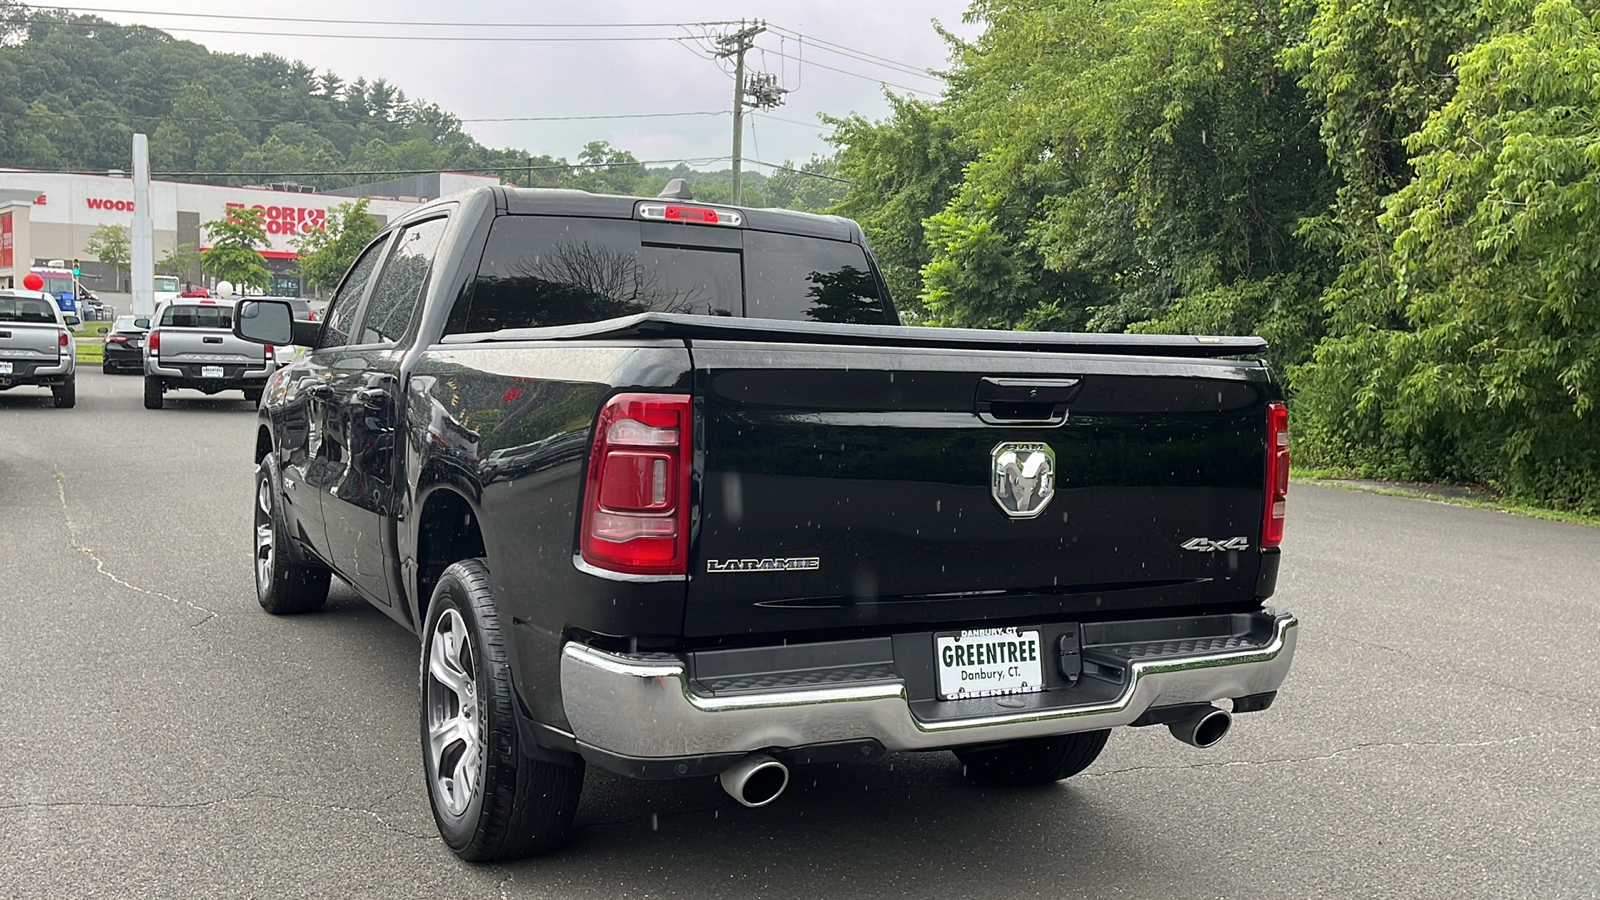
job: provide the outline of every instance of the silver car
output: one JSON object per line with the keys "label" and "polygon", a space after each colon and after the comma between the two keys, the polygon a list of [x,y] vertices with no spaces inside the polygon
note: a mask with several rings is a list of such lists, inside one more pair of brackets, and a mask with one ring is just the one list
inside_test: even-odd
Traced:
{"label": "silver car", "polygon": [[75,404],[75,346],[67,321],[53,298],[48,293],[4,288],[0,293],[0,391],[22,386],[49,387],[57,408],[72,408]]}

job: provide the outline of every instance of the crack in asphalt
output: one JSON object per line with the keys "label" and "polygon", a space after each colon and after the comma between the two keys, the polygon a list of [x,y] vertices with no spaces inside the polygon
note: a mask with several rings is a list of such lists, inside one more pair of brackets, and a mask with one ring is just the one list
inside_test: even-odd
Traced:
{"label": "crack in asphalt", "polygon": [[1414,653],[1376,642],[1331,631],[1326,634],[1334,639],[1387,652],[1414,660],[1419,660],[1430,664],[1441,670],[1446,671],[1490,685],[1540,698],[1560,701],[1582,706],[1594,706],[1594,699],[1582,699],[1514,684],[1505,683],[1483,675],[1467,671],[1440,661],[1427,659]]}
{"label": "crack in asphalt", "polygon": [[1324,754],[1251,760],[1235,760],[1219,762],[1208,762],[1171,766],[1140,766],[1096,772],[1088,772],[1078,775],[1078,779],[1098,778],[1138,772],[1169,771],[1329,761],[1367,750],[1396,749],[1463,749],[1506,746],[1543,738],[1559,738],[1600,732],[1600,725],[1588,725],[1582,727],[1561,731],[1537,732],[1500,739],[1477,741],[1383,741],[1359,743]]}
{"label": "crack in asphalt", "polygon": [[79,537],[76,524],[72,517],[65,493],[63,472],[53,473],[58,489],[58,494],[72,547],[90,558],[96,564],[97,572],[120,586],[145,595],[159,597],[177,605],[186,606],[192,610],[204,614],[204,618],[191,624],[190,628],[199,627],[219,615],[216,611],[205,608],[185,599],[180,599],[156,590],[140,587],[129,582],[108,571],[104,562],[91,548],[83,545]]}
{"label": "crack in asphalt", "polygon": [[[0,811],[67,808],[87,809],[188,810],[259,801],[273,801],[314,810],[354,814],[369,817],[385,829],[416,840],[434,840],[433,834],[421,835],[395,825],[371,808],[350,807],[333,804],[319,804],[278,795],[251,792],[240,796],[188,803],[123,802],[107,801],[29,801],[17,803],[0,803]],[[374,802],[375,806],[398,794],[398,790],[387,798]]]}

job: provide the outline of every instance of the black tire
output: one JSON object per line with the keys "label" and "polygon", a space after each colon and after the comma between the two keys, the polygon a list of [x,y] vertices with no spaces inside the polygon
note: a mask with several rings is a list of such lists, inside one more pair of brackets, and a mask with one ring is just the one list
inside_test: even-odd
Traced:
{"label": "black tire", "polygon": [[274,615],[286,615],[310,613],[321,609],[328,596],[331,574],[328,569],[295,561],[289,542],[276,487],[281,482],[275,458],[269,454],[257,467],[254,509],[255,533],[255,579],[258,602],[265,611]]}
{"label": "black tire", "polygon": [[[442,574],[433,593],[423,635],[419,683],[421,694],[420,730],[425,780],[434,817],[442,839],[460,858],[470,861],[508,860],[549,851],[563,844],[571,834],[584,772],[583,760],[574,756],[569,765],[534,758],[522,744],[509,661],[487,567],[481,558],[452,563]],[[431,736],[441,734],[437,747]]]}
{"label": "black tire", "polygon": [[253,404],[258,406],[263,396],[264,388],[245,388],[243,391],[244,398]]}
{"label": "black tire", "polygon": [[73,408],[76,402],[75,389],[75,377],[69,377],[65,383],[51,388],[53,397],[54,406],[58,408]]}
{"label": "black tire", "polygon": [[1000,786],[1019,787],[1044,785],[1076,775],[1092,764],[1105,746],[1110,733],[1108,729],[1053,737],[1028,739],[998,746],[980,746],[958,749],[953,752],[964,765],[969,778]]}
{"label": "black tire", "polygon": [[158,410],[163,408],[164,400],[162,386],[160,379],[146,374],[144,381],[144,405],[146,409]]}

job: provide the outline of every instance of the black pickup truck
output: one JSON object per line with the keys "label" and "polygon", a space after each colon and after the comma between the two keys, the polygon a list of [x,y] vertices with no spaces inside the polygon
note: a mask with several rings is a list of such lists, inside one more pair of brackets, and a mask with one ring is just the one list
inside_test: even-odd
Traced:
{"label": "black pickup truck", "polygon": [[241,301],[233,329],[247,340],[312,348],[269,380],[256,436],[255,557],[258,600],[272,614],[312,612],[324,603],[333,573],[420,638],[421,741],[425,779],[440,835],[463,859],[501,859],[551,849],[569,833],[586,762],[643,780],[716,776],[738,802],[759,807],[779,797],[794,765],[862,759],[889,751],[953,750],[974,779],[1021,786],[1068,778],[1093,762],[1114,726],[1164,725],[1192,746],[1214,745],[1239,713],[1267,709],[1289,670],[1297,619],[1268,605],[1278,571],[1288,466],[1285,407],[1257,339],[1028,333],[902,327],[856,224],[840,218],[659,199],[494,188],[435,201],[391,223],[352,265],[322,322],[296,322],[280,301]]}

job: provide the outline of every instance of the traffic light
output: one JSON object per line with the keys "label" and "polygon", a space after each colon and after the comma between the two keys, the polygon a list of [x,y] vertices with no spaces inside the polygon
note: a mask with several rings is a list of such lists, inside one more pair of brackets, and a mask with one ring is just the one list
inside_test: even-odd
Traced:
{"label": "traffic light", "polygon": [[75,277],[81,275],[81,268],[78,258],[73,258],[71,266],[72,273]]}

